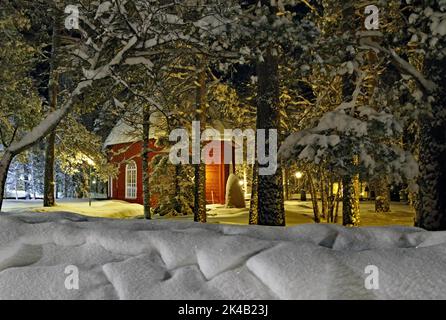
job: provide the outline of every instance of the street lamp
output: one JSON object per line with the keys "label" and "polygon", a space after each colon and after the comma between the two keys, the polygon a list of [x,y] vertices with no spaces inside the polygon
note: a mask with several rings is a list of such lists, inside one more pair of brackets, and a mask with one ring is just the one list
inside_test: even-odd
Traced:
{"label": "street lamp", "polygon": [[295,175],[297,182],[297,188],[301,195],[300,196],[301,201],[306,201],[306,195],[304,193],[304,188],[301,188],[301,181],[304,175],[303,172],[298,171]]}

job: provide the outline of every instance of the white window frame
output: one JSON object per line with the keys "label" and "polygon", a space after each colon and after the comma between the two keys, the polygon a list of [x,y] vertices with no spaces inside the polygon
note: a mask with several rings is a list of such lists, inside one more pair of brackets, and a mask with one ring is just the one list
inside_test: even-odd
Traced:
{"label": "white window frame", "polygon": [[[137,174],[138,170],[137,165],[135,161],[130,161],[126,164],[125,173],[125,198],[133,200],[137,199],[138,185],[137,186],[138,180]],[[129,178],[133,180],[129,182]],[[128,175],[132,175],[131,177]]]}

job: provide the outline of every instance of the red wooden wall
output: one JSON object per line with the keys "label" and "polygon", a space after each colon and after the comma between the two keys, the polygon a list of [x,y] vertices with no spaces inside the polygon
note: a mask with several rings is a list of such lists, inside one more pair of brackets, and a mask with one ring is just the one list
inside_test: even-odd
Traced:
{"label": "red wooden wall", "polygon": [[[132,203],[136,203],[143,204],[142,164],[141,152],[142,148],[142,142],[136,142],[134,143],[120,144],[110,147],[110,163],[119,164],[119,172],[118,177],[110,180],[110,196],[112,199],[126,201]],[[230,173],[230,165],[220,164],[210,164],[206,166],[206,199],[209,204],[225,204],[226,183]],[[137,195],[136,199],[126,199],[126,163],[131,160],[135,161],[137,168]],[[221,143],[221,154],[219,155],[222,163],[224,162],[224,144],[229,142],[218,141],[217,143]],[[150,149],[155,149],[155,140],[151,140],[150,145]],[[149,157],[151,159],[159,152],[152,152]],[[156,200],[154,196],[152,199],[152,205],[156,205]]]}
{"label": "red wooden wall", "polygon": [[[120,200],[135,203],[143,204],[143,195],[142,172],[142,159],[141,155],[142,149],[142,142],[136,142],[132,143],[122,144],[115,145],[111,147],[111,155],[110,161],[113,163],[119,164],[119,173],[116,179],[112,179],[110,194],[112,199]],[[126,166],[128,161],[131,160],[135,161],[137,168],[137,195],[136,199],[126,199]],[[150,148],[155,150],[154,140],[151,140],[150,144]],[[158,153],[153,152],[149,156],[150,160]]]}

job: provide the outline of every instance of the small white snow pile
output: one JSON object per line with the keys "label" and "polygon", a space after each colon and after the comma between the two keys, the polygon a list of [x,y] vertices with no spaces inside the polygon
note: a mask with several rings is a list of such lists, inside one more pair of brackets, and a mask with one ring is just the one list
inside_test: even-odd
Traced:
{"label": "small white snow pile", "polygon": [[[414,228],[379,228],[347,229],[333,225],[304,225],[286,229],[278,228],[195,224],[175,221],[111,220],[88,218],[66,213],[23,213],[19,214],[1,214],[0,219],[0,299],[270,299],[446,299],[446,232],[432,233]],[[364,271],[369,264],[379,269],[379,290],[367,290],[365,284],[368,275]],[[65,285],[68,275],[64,273],[69,265],[79,269],[79,290],[68,290]]]}

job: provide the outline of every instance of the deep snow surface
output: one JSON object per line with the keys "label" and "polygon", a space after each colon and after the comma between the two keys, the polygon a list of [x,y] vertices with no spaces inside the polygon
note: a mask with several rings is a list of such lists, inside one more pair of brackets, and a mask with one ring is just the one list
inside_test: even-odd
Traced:
{"label": "deep snow surface", "polygon": [[[446,232],[430,233],[414,228],[379,228],[347,229],[333,225],[307,225],[290,228],[277,228],[194,224],[189,222],[169,221],[148,222],[140,220],[105,220],[83,217],[67,213],[1,214],[0,221],[0,299],[270,299],[375,299],[446,298]],[[374,264],[379,270],[379,290],[367,290],[364,285],[365,267]],[[63,272],[69,264],[79,268],[79,290],[67,290],[64,283],[68,275]]]}

